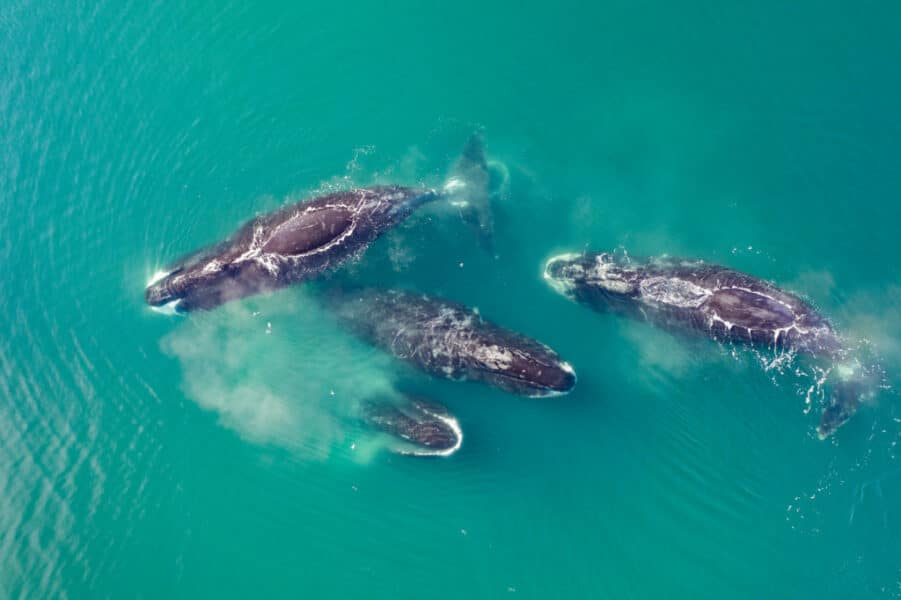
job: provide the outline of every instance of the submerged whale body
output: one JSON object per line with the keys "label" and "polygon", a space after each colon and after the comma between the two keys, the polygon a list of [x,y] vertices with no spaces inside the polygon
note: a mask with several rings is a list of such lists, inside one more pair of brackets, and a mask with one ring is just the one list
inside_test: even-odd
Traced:
{"label": "submerged whale body", "polygon": [[498,326],[481,318],[477,312],[454,302],[396,290],[363,290],[352,292],[333,292],[329,298],[330,305],[340,321],[365,340],[433,375],[454,380],[471,380],[480,381],[513,393],[529,396],[550,396],[569,392],[576,383],[574,370],[552,350],[540,342]]}
{"label": "submerged whale body", "polygon": [[479,203],[472,205],[476,215],[487,211],[487,168],[480,134],[475,134],[468,143],[456,169],[456,175],[440,190],[394,186],[379,186],[342,191],[291,205],[252,220],[240,228],[230,239],[211,248],[198,251],[179,261],[147,286],[145,293],[146,303],[154,307],[173,307],[180,312],[214,308],[232,300],[267,292],[314,278],[358,255],[380,236],[405,219],[421,205],[440,199],[453,204],[468,205],[469,199]]}
{"label": "submerged whale body", "polygon": [[455,452],[462,445],[462,432],[457,421],[445,407],[419,399],[411,399],[401,403],[385,401],[378,402],[372,401],[365,403],[363,407],[363,422],[401,440],[402,445],[394,449],[397,453],[424,456],[446,456]]}
{"label": "submerged whale body", "polygon": [[[634,261],[607,253],[563,254],[550,259],[545,266],[544,276],[550,285],[567,297],[598,310],[618,313],[641,319],[670,330],[691,331],[722,341],[767,346],[833,359],[839,359],[842,345],[829,322],[805,301],[762,280],[732,269],[699,261],[671,259],[653,259],[645,262]],[[818,428],[819,437],[826,438],[851,417],[866,386],[858,379],[838,382]]]}

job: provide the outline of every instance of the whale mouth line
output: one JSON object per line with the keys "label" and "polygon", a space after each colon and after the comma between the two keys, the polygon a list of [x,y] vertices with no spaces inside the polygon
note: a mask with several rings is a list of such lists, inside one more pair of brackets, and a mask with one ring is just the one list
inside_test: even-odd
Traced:
{"label": "whale mouth line", "polygon": [[550,368],[554,368],[559,369],[572,376],[572,383],[564,389],[559,389],[547,384],[538,383],[531,379],[505,373],[497,370],[485,369],[477,369],[477,370],[498,378],[517,384],[525,385],[528,389],[525,393],[519,394],[531,398],[538,398],[562,396],[570,393],[575,386],[577,377],[573,368],[568,362],[563,361],[563,362]]}

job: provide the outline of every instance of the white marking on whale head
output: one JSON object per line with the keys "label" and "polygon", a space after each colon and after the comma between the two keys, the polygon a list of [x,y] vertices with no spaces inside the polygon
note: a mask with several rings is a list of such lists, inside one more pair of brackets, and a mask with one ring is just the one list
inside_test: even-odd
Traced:
{"label": "white marking on whale head", "polygon": [[587,269],[586,279],[589,284],[597,286],[615,294],[628,294],[634,292],[636,288],[636,284],[626,276],[634,275],[635,269],[623,264],[623,260],[617,261],[615,256],[609,253],[601,253],[596,255],[594,265]]}
{"label": "white marking on whale head", "polygon": [[488,368],[497,371],[508,370],[513,362],[513,355],[511,351],[496,344],[486,346],[478,346],[473,353],[474,357]]}

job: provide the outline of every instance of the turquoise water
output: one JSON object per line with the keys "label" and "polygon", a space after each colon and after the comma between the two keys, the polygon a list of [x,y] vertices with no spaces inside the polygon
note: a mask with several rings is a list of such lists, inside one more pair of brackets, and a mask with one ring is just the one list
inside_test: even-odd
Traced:
{"label": "turquoise water", "polygon": [[[898,230],[901,188],[901,5],[891,2],[701,3],[642,2],[541,4],[463,2],[285,6],[274,2],[81,2],[58,4],[11,0],[0,6],[0,473],[0,597],[27,597],[694,597],[901,597],[901,409],[901,296]],[[143,305],[143,285],[168,260],[225,236],[254,214],[328,190],[380,182],[440,185],[467,136],[483,126],[496,184],[497,259],[483,253],[464,224],[452,214],[423,210],[338,276],[419,289],[477,306],[484,316],[546,342],[576,367],[580,381],[572,395],[550,399],[523,399],[481,386],[418,377],[336,327],[304,286],[186,318],[154,314]],[[566,302],[540,280],[542,261],[560,250],[622,248],[639,255],[678,254],[723,263],[777,282],[809,299],[886,371],[886,390],[826,443],[814,435],[821,398],[801,365],[767,370],[755,353],[679,338]],[[466,431],[462,449],[448,459],[420,460],[391,455],[380,440],[347,417],[363,397],[389,388],[401,377],[452,409]]]}

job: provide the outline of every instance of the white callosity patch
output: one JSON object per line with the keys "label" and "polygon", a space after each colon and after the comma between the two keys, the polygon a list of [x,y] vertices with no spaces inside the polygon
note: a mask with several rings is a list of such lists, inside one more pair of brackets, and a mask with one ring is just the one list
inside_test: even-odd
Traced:
{"label": "white callosity patch", "polygon": [[514,359],[513,351],[495,344],[482,344],[476,346],[472,352],[473,357],[490,369],[502,371],[510,369]]}
{"label": "white callosity patch", "polygon": [[670,305],[682,308],[698,308],[711,296],[712,292],[689,281],[673,277],[658,277],[645,278],[638,284],[642,301],[653,304],[657,303]]}
{"label": "white callosity patch", "polygon": [[621,294],[626,294],[634,291],[635,286],[632,280],[636,271],[628,265],[624,265],[614,262],[612,257],[608,254],[601,254],[596,256],[593,264],[588,268],[584,270],[584,278],[587,284],[597,286],[614,293]]}

